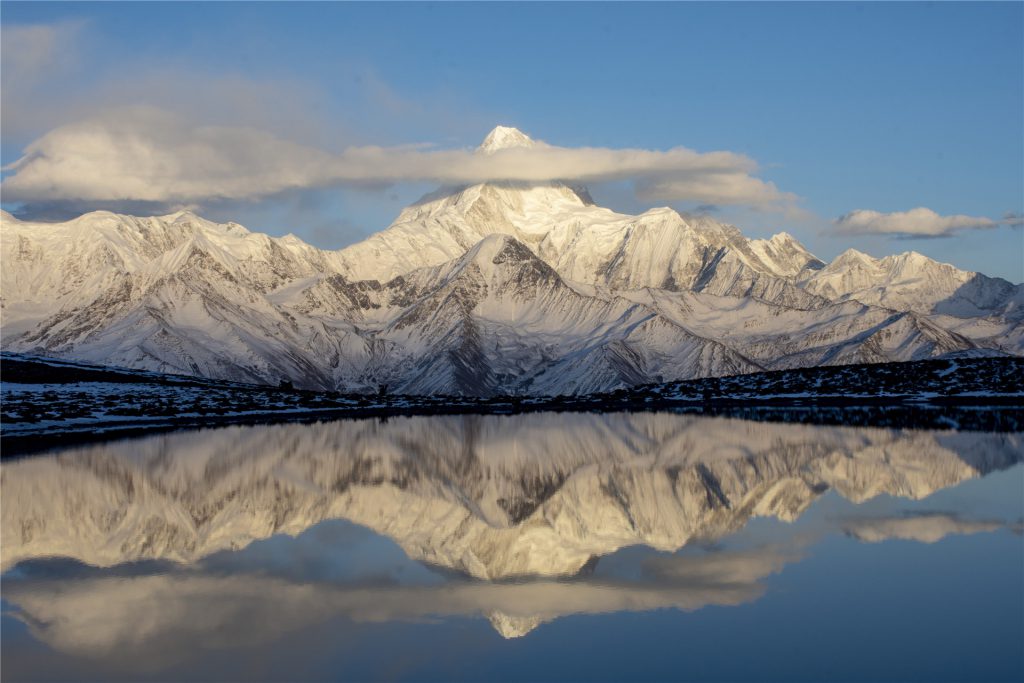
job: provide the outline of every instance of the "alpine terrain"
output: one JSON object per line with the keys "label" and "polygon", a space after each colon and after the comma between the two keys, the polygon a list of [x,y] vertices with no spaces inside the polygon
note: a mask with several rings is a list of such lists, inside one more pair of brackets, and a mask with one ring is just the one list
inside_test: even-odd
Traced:
{"label": "alpine terrain", "polygon": [[[585,189],[564,184],[488,183],[437,191],[404,210],[391,226],[360,243],[334,252],[318,249],[291,235],[275,239],[232,223],[216,224],[188,212],[142,218],[99,211],[57,224],[23,222],[4,212],[0,239],[3,349],[140,369],[273,384],[285,378],[302,388],[430,394],[562,394],[612,390],[637,384],[811,366],[915,360],[951,355],[1024,355],[1024,287],[938,263],[914,252],[878,259],[850,250],[826,265],[785,232],[766,240],[745,238],[736,227],[662,207],[628,216],[595,205]],[[516,129],[497,127],[476,152],[499,155],[511,147],[538,144]]]}

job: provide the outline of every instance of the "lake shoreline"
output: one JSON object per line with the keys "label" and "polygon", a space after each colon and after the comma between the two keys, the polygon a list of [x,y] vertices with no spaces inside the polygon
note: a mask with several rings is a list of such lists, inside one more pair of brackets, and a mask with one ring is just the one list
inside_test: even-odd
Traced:
{"label": "lake shoreline", "polygon": [[176,431],[238,425],[315,422],[344,419],[382,419],[443,415],[508,415],[545,412],[668,412],[780,422],[874,427],[1007,432],[1024,431],[1024,358],[959,358],[883,364],[811,368],[646,385],[611,392],[549,397],[517,396],[474,397],[349,394],[244,384],[6,354],[2,355],[2,427],[0,431],[0,456],[6,459],[81,444]]}
{"label": "lake shoreline", "polygon": [[308,424],[341,420],[387,419],[441,416],[506,416],[539,413],[669,413],[760,421],[835,426],[997,432],[1024,432],[1024,410],[1018,401],[993,401],[964,404],[949,400],[934,403],[881,401],[857,402],[836,399],[800,402],[766,401],[726,401],[701,404],[664,401],[659,403],[598,405],[592,403],[513,405],[509,404],[393,407],[381,406],[347,409],[336,409],[170,418],[153,417],[129,421],[112,421],[44,426],[37,430],[0,431],[0,456],[5,460],[86,444],[145,437],[153,435],[212,428],[282,424]]}

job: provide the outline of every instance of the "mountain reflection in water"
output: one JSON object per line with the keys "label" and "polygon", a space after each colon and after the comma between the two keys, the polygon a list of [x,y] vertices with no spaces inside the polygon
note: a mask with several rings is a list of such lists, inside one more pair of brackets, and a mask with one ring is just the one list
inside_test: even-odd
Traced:
{"label": "mountain reflection in water", "polygon": [[[639,413],[432,417],[212,429],[83,447],[5,464],[2,475],[3,598],[35,639],[64,654],[95,659],[118,657],[157,671],[201,649],[240,647],[275,641],[292,632],[340,618],[364,624],[484,616],[506,638],[522,636],[562,616],[742,605],[763,596],[767,578],[800,561],[825,535],[837,533],[865,544],[895,539],[934,543],[948,536],[1020,529],[1020,519],[970,510],[903,510],[897,504],[859,513],[857,504],[881,497],[913,500],[1021,462],[1024,452],[1021,435],[788,425],[668,414]],[[827,494],[842,503],[843,513],[726,544],[756,517],[792,522]]]}

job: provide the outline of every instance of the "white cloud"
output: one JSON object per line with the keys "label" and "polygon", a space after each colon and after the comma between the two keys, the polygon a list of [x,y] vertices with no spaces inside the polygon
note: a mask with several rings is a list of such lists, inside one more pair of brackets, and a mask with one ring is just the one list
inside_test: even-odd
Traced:
{"label": "white cloud", "polygon": [[861,209],[848,213],[833,221],[841,234],[880,234],[907,237],[940,237],[949,236],[958,231],[964,230],[996,227],[999,223],[988,218],[963,215],[953,215],[943,216],[928,208],[918,207],[905,212],[882,213],[877,211]]}
{"label": "white cloud", "polygon": [[642,199],[658,201],[673,201],[677,200],[700,201],[706,206],[731,205],[745,205],[763,208],[792,205],[798,200],[796,195],[779,191],[773,183],[761,180],[749,174],[750,169],[738,167],[692,172],[679,171],[667,174],[665,178],[655,177],[643,178],[637,185],[637,194]]}
{"label": "white cloud", "polygon": [[315,185],[332,162],[329,154],[283,140],[256,128],[219,126],[188,127],[179,117],[151,108],[134,108],[106,118],[59,127],[28,146],[24,157],[4,169],[15,172],[2,184],[5,201],[46,201],[63,200],[184,202],[203,199],[256,197],[293,188]]}
{"label": "white cloud", "polygon": [[378,185],[423,181],[444,184],[465,184],[493,180],[537,182],[560,180],[583,182],[633,180],[639,193],[648,198],[769,208],[792,204],[796,198],[753,176],[757,164],[747,157],[730,152],[700,153],[681,147],[660,151],[638,149],[564,148],[540,143],[533,147],[508,149],[490,155],[464,149],[443,150],[428,146],[354,146],[337,153],[290,141],[257,127],[194,125],[180,116],[154,107],[139,107],[83,122],[60,126],[27,145],[24,157],[4,169],[12,173],[2,184],[5,202],[108,201],[199,202],[207,200],[257,198],[288,190],[345,185]]}

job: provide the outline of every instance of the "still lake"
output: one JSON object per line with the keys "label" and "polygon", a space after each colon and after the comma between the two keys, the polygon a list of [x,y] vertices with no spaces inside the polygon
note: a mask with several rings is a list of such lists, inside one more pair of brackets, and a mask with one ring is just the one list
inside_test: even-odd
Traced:
{"label": "still lake", "polygon": [[2,469],[2,675],[7,680],[608,680],[1024,680],[1024,436],[1018,434],[815,426],[660,413],[542,414],[512,416],[439,416],[208,429],[76,447],[5,462]]}

